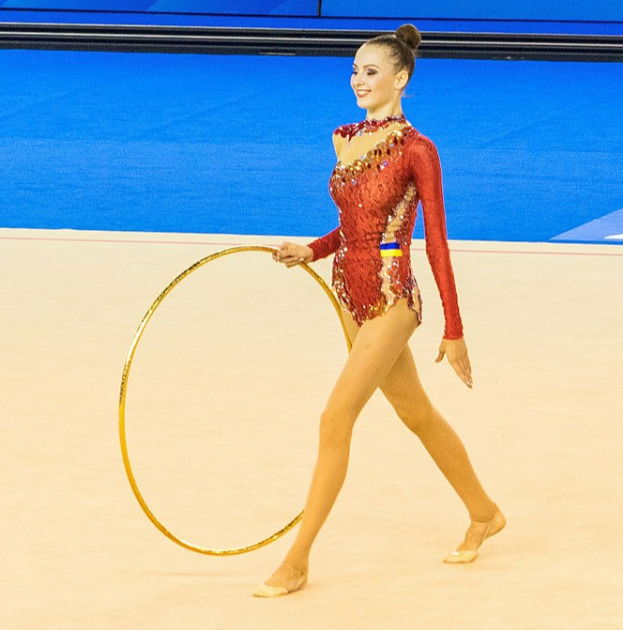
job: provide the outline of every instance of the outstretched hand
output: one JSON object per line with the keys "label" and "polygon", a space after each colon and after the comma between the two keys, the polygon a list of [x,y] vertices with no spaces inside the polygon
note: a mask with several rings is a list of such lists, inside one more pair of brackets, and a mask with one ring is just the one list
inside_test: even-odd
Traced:
{"label": "outstretched hand", "polygon": [[464,338],[452,340],[443,338],[439,348],[439,352],[435,362],[442,361],[444,354],[447,355],[448,361],[459,377],[471,389],[473,385],[471,373],[471,367]]}
{"label": "outstretched hand", "polygon": [[274,261],[284,263],[287,267],[291,267],[303,262],[310,262],[313,257],[313,250],[307,246],[284,241],[280,246],[278,250],[274,252],[272,256]]}

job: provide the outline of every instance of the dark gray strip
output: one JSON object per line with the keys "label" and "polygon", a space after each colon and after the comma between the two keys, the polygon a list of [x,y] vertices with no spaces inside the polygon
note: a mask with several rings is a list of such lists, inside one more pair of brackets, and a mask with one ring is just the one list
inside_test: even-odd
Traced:
{"label": "dark gray strip", "polygon": [[[351,56],[363,41],[380,33],[380,31],[346,30],[240,28],[226,27],[184,27],[172,26],[5,23],[0,23],[0,48],[16,48],[222,54],[313,55]],[[418,55],[422,57],[446,58],[517,59],[583,61],[623,61],[623,36],[538,34],[439,32],[425,31]]]}

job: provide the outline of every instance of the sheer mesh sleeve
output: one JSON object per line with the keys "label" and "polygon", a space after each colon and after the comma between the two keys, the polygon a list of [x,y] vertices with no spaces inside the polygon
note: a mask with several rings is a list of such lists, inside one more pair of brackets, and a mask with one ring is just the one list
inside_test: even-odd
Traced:
{"label": "sheer mesh sleeve", "polygon": [[307,246],[311,248],[313,252],[313,256],[312,261],[324,258],[333,253],[338,249],[340,242],[340,228],[338,227],[332,231],[325,235],[307,244]]}
{"label": "sheer mesh sleeve", "polygon": [[441,167],[436,147],[432,141],[420,134],[410,146],[410,168],[423,209],[426,252],[439,292],[443,308],[445,320],[444,338],[457,339],[462,337],[463,332],[454,277],[447,240],[445,212],[444,208]]}

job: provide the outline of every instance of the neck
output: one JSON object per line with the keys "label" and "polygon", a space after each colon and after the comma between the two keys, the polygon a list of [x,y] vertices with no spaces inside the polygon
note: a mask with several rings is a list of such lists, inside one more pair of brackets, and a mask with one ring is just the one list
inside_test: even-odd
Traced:
{"label": "neck", "polygon": [[367,110],[366,120],[380,120],[389,117],[399,116],[403,114],[403,113],[399,105],[387,105],[389,106],[380,107],[376,109],[372,110],[372,109]]}

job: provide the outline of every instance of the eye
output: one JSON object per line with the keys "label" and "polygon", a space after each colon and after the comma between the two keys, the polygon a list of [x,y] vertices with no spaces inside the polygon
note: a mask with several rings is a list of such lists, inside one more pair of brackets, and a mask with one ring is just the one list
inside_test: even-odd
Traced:
{"label": "eye", "polygon": [[367,75],[374,75],[378,72],[375,70],[374,70],[371,69],[367,71]]}

